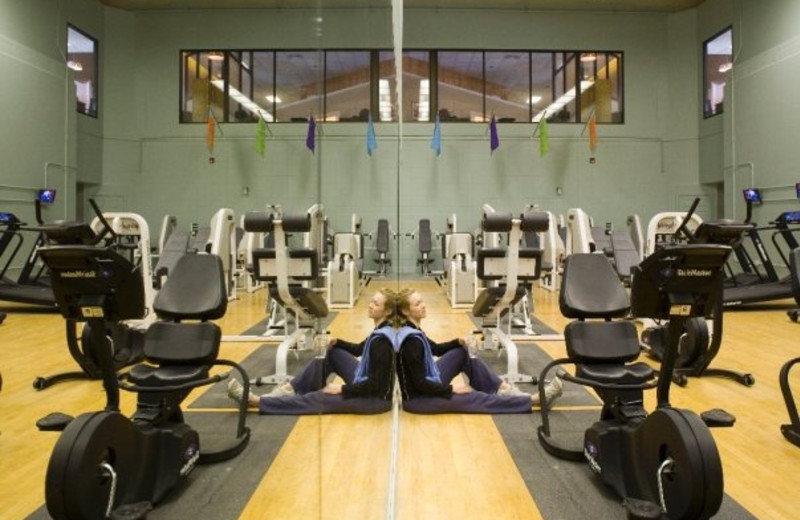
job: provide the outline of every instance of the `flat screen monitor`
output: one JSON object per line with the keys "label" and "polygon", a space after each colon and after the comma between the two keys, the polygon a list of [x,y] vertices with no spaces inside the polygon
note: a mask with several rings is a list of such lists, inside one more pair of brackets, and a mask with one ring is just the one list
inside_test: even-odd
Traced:
{"label": "flat screen monitor", "polygon": [[40,189],[37,194],[37,200],[44,204],[50,204],[54,203],[56,195],[56,189]]}
{"label": "flat screen monitor", "polygon": [[743,190],[744,197],[745,201],[755,204],[760,204],[762,201],[759,189],[755,188],[748,188]]}

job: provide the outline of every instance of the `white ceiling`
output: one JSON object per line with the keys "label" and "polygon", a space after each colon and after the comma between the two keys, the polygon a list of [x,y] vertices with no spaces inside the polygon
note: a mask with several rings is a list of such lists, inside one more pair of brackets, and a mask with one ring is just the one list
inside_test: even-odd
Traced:
{"label": "white ceiling", "polygon": [[[405,7],[417,8],[502,9],[546,10],[566,10],[648,12],[676,12],[695,7],[706,0],[404,0]],[[104,5],[130,10],[175,9],[227,9],[302,8],[311,9],[389,7],[392,0],[211,0],[100,0]]]}

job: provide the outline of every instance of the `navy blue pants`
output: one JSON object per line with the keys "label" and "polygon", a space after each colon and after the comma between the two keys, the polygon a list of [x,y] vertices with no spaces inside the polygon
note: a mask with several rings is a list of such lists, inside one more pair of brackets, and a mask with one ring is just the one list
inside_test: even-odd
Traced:
{"label": "navy blue pants", "polygon": [[333,395],[322,392],[330,375],[334,373],[338,375],[349,385],[353,382],[359,359],[343,349],[333,348],[328,350],[325,358],[314,358],[290,382],[297,395],[276,397],[262,396],[259,403],[259,413],[267,415],[362,414],[377,414],[391,410],[392,403],[376,397],[358,397],[344,398],[341,394]]}
{"label": "navy blue pants", "polygon": [[469,379],[473,391],[465,394],[453,394],[447,397],[434,396],[430,397],[416,397],[403,402],[404,410],[411,413],[426,414],[457,413],[487,414],[530,413],[532,405],[530,396],[518,396],[496,395],[502,381],[481,359],[469,357],[467,350],[462,347],[447,352],[436,361],[442,381],[447,383],[463,371]]}

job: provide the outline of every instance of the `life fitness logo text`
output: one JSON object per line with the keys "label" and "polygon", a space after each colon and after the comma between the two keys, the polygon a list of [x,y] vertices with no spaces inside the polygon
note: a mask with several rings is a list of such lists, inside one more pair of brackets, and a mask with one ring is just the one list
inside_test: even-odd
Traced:
{"label": "life fitness logo text", "polygon": [[60,278],[73,279],[93,279],[98,277],[97,271],[81,270],[76,270],[74,271],[64,271],[60,273]]}
{"label": "life fitness logo text", "polygon": [[680,277],[708,277],[713,275],[713,270],[693,269],[677,269],[677,275]]}

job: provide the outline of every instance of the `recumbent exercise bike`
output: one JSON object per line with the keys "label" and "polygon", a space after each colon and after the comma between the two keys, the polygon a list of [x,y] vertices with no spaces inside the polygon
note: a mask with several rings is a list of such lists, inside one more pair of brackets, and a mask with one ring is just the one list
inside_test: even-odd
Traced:
{"label": "recumbent exercise bike", "polygon": [[[588,254],[572,255],[566,259],[559,305],[565,317],[576,319],[564,329],[568,358],[556,360],[547,365],[539,376],[539,392],[542,399],[542,424],[538,430],[538,439],[547,452],[562,459],[588,462],[591,469],[622,498],[631,518],[707,519],[718,511],[723,497],[723,472],[718,450],[706,423],[692,411],[673,408],[669,402],[669,391],[681,336],[687,320],[711,314],[722,289],[723,266],[731,251],[730,247],[719,245],[682,245],[659,250],[633,269],[630,311],[637,317],[669,319],[668,341],[657,383],[654,369],[642,362],[631,363],[639,356],[640,349],[635,326],[632,321],[611,321],[625,316],[629,309],[628,297],[614,270],[603,256]],[[563,380],[592,387],[604,402],[600,419],[586,430],[582,449],[576,449],[560,444],[551,436],[549,406],[545,401],[543,382],[552,368],[565,363],[575,364],[575,375],[563,373]],[[643,404],[643,390],[657,387],[657,409],[648,415]]]}
{"label": "recumbent exercise bike", "polygon": [[[52,451],[46,474],[45,495],[48,512],[55,519],[93,520],[124,512],[127,518],[140,518],[188,476],[196,464],[224,461],[238,455],[248,444],[251,432],[245,426],[247,404],[243,399],[239,408],[235,442],[213,452],[200,451],[199,434],[184,422],[180,405],[192,389],[228,378],[229,373],[209,376],[209,368],[216,364],[228,365],[240,372],[246,395],[249,391],[248,376],[238,364],[217,358],[221,336],[220,327],[209,321],[224,316],[227,305],[223,268],[220,260],[216,255],[190,254],[181,259],[155,300],[154,307],[161,320],[153,323],[146,333],[143,350],[148,364],[137,365],[118,379],[104,325],[106,321],[141,318],[144,312],[144,291],[139,269],[110,248],[87,245],[43,247],[39,253],[51,272],[53,288],[59,309],[65,318],[92,324],[91,356],[99,361],[107,402],[105,410],[81,414],[76,419],[54,413],[36,423],[43,430],[64,430]],[[130,420],[119,412],[119,387],[138,393],[137,409]],[[201,320],[182,324],[181,320]]]}

